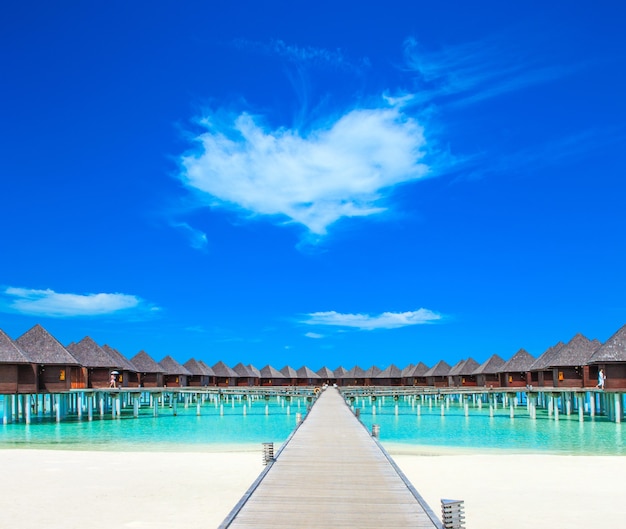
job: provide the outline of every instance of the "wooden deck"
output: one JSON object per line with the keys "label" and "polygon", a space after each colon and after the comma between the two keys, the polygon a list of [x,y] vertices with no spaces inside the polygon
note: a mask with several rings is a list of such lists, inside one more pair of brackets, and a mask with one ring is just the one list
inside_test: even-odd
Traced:
{"label": "wooden deck", "polygon": [[276,461],[263,472],[220,527],[233,529],[240,528],[317,528],[325,526],[340,528],[398,528],[441,529],[441,523],[386,453],[352,413],[336,389],[329,388],[320,395],[306,419],[276,457]]}

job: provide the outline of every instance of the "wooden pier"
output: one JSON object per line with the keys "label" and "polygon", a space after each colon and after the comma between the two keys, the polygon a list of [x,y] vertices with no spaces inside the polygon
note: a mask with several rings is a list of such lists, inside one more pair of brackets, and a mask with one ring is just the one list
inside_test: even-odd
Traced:
{"label": "wooden pier", "polygon": [[441,529],[441,523],[386,452],[357,419],[346,404],[336,388],[327,388],[319,397],[307,417],[221,525],[219,529],[256,528],[316,528],[322,526],[345,528],[349,527],[370,528],[392,527],[397,528]]}

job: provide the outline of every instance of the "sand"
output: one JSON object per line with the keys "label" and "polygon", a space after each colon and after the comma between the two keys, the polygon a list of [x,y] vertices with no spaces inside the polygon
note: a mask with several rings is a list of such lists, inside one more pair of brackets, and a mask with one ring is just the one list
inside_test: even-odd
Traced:
{"label": "sand", "polygon": [[[217,527],[263,469],[259,451],[207,453],[144,452],[140,453],[48,450],[0,450],[0,514],[3,527],[65,529],[131,528],[136,529],[185,529],[196,526]],[[467,529],[520,529],[614,527],[624,527],[623,503],[626,496],[626,458],[597,456],[516,455],[431,455],[395,454],[390,450],[396,462],[435,512],[440,513],[440,498],[463,499],[465,503]]]}

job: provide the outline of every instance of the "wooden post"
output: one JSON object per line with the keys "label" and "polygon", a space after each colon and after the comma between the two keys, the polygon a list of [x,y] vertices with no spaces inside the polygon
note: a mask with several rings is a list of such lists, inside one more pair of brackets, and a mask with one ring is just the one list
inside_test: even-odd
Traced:
{"label": "wooden post", "polygon": [[583,395],[581,394],[577,394],[576,397],[578,408],[578,414],[579,422],[584,422],[584,406]]}
{"label": "wooden post", "polygon": [[198,394],[196,394],[196,415],[199,416],[200,416],[201,412],[201,400],[202,399],[198,398]]}
{"label": "wooden post", "polygon": [[615,418],[615,422],[617,423],[621,423],[622,413],[621,398],[621,394],[617,393],[614,393],[614,402]]}
{"label": "wooden post", "polygon": [[87,404],[88,420],[91,421],[93,420],[94,397],[93,393],[90,393],[87,398]]}

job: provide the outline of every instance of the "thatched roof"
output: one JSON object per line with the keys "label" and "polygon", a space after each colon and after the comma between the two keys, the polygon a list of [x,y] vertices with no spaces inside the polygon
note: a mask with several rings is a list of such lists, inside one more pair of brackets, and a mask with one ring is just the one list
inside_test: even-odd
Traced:
{"label": "thatched roof", "polygon": [[106,344],[101,347],[103,351],[109,355],[113,359],[115,364],[115,368],[127,371],[133,372],[137,372],[136,367],[125,357],[118,351],[110,346]]}
{"label": "thatched roof", "polygon": [[402,371],[398,367],[392,364],[386,368],[376,375],[375,378],[387,379],[388,378],[402,378]]}
{"label": "thatched roof", "polygon": [[282,379],[287,378],[283,373],[275,368],[268,364],[260,370],[261,378],[270,379]]}
{"label": "thatched roof", "polygon": [[17,339],[16,343],[26,354],[32,363],[41,364],[74,365],[79,365],[79,362],[65,349],[61,343],[44,329],[41,325],[37,324]]}
{"label": "thatched roof", "polygon": [[204,361],[200,360],[198,362],[206,371],[208,376],[212,377],[216,376],[211,366],[207,365]]}
{"label": "thatched roof", "polygon": [[321,368],[317,371],[317,373],[321,379],[330,379],[335,378],[335,375],[332,370],[331,370],[325,366]]}
{"label": "thatched roof", "polygon": [[31,363],[26,354],[15,341],[14,341],[0,329],[0,363],[5,364],[29,364]]}
{"label": "thatched roof", "polygon": [[317,373],[306,366],[303,366],[297,370],[297,378],[302,379],[319,379],[321,378]]}
{"label": "thatched roof", "polygon": [[215,374],[215,376],[225,378],[239,378],[239,376],[233,369],[228,367],[224,362],[220,361],[215,364],[212,368]]}
{"label": "thatched roof", "polygon": [[166,355],[158,364],[164,369],[166,375],[176,376],[183,375],[187,376],[192,374],[186,367],[182,365],[170,356]]}
{"label": "thatched roof", "polygon": [[77,343],[73,343],[67,346],[67,350],[74,356],[83,367],[90,368],[117,368],[117,362],[92,339],[88,335]]}
{"label": "thatched roof", "polygon": [[501,369],[505,362],[498,354],[494,354],[482,364],[473,371],[472,375],[487,374],[496,374],[502,372]]}
{"label": "thatched roof", "polygon": [[556,354],[552,359],[549,367],[571,367],[582,366],[586,364],[594,353],[602,344],[597,340],[590,340],[578,332],[571,340],[558,350]]}
{"label": "thatched roof", "polygon": [[280,370],[283,375],[287,378],[294,379],[298,378],[297,371],[293,368],[287,365]]}
{"label": "thatched roof", "polygon": [[624,325],[593,353],[588,362],[590,364],[595,363],[626,362],[626,325]]}
{"label": "thatched roof", "polygon": [[441,360],[426,372],[423,376],[428,377],[447,376],[451,368],[450,365],[443,360]]}
{"label": "thatched roof", "polygon": [[342,366],[338,366],[337,368],[333,370],[334,376],[334,378],[340,379],[340,377],[341,379],[346,372],[346,371]]}
{"label": "thatched roof", "polygon": [[412,374],[413,377],[423,377],[429,371],[429,367],[427,365],[420,361],[415,367],[415,368]]}
{"label": "thatched roof", "polygon": [[353,368],[344,373],[342,377],[340,378],[347,379],[363,379],[367,377],[367,376],[364,370],[357,365],[356,364]]}
{"label": "thatched roof", "polygon": [[183,364],[186,369],[190,372],[192,376],[213,376],[211,371],[210,373],[206,365],[203,365],[199,362],[192,358]]}
{"label": "thatched roof", "polygon": [[380,375],[381,369],[374,365],[372,365],[369,369],[365,370],[365,377],[368,378],[373,379],[371,378],[376,378],[379,373]]}
{"label": "thatched roof", "polygon": [[529,371],[531,365],[534,363],[535,359],[532,355],[522,348],[510,359],[501,367],[501,372],[516,372],[523,373]]}
{"label": "thatched roof", "polygon": [[466,376],[473,375],[475,370],[480,366],[475,360],[470,357],[464,363],[460,369],[458,373],[459,376]]}
{"label": "thatched roof", "polygon": [[540,371],[549,368],[559,349],[564,346],[563,342],[559,341],[558,343],[550,347],[539,357],[533,363],[530,367],[528,371]]}
{"label": "thatched roof", "polygon": [[404,377],[412,377],[415,366],[414,364],[410,363],[402,370],[402,372],[401,376]]}
{"label": "thatched roof", "polygon": [[235,366],[233,367],[233,371],[235,371],[240,378],[256,378],[255,374],[251,371],[249,367],[240,362]]}
{"label": "thatched roof", "polygon": [[142,350],[129,360],[135,367],[138,372],[145,373],[165,373],[165,369],[162,367],[144,351]]}
{"label": "thatched roof", "polygon": [[246,367],[248,368],[254,378],[261,378],[261,375],[259,369],[257,369],[254,365],[250,364],[249,363]]}
{"label": "thatched roof", "polygon": [[460,374],[459,372],[466,362],[466,360],[462,359],[449,369],[448,376],[455,376]]}

